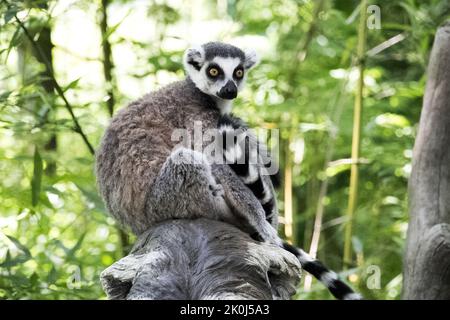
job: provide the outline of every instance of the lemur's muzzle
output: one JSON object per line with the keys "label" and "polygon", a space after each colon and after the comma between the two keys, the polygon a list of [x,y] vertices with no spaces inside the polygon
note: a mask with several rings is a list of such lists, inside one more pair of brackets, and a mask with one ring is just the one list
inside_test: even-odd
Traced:
{"label": "lemur's muzzle", "polygon": [[218,96],[223,99],[232,99],[236,98],[237,94],[237,87],[235,83],[233,81],[229,80],[220,90],[218,93]]}

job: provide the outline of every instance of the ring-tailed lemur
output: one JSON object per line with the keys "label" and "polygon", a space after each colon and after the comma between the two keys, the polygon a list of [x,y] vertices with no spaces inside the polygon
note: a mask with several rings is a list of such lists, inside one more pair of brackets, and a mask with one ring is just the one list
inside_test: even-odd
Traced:
{"label": "ring-tailed lemur", "polygon": [[[213,162],[195,149],[195,122],[201,121],[203,134],[210,129],[216,129],[220,119],[231,111],[231,100],[235,98],[245,81],[247,71],[257,63],[256,55],[227,44],[213,42],[186,50],[183,62],[187,73],[186,79],[172,84],[143,97],[117,113],[106,131],[97,154],[96,169],[99,188],[109,211],[119,222],[130,227],[137,236],[157,223],[168,219],[204,217],[226,221],[251,234],[257,233],[261,240],[283,247],[297,255],[303,267],[324,282],[338,298],[358,298],[350,290],[341,290],[343,283],[336,280],[335,274],[328,271],[301,251],[284,244],[277,234],[278,216],[274,213],[267,222],[265,210],[252,191],[238,176],[239,172],[236,167]],[[179,141],[173,139],[174,129],[185,129],[194,139],[187,147],[179,147]],[[258,179],[273,193],[273,187],[269,177],[258,173]],[[208,145],[211,141],[200,141],[203,146]],[[276,212],[276,203],[274,198],[272,211]]]}

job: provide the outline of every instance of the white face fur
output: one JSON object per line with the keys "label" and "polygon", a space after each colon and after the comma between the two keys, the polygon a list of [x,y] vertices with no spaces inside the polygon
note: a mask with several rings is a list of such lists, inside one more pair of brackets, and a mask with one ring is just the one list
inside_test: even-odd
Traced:
{"label": "white face fur", "polygon": [[214,98],[221,113],[227,113],[231,111],[231,100],[235,98],[240,90],[244,87],[247,71],[256,64],[257,58],[255,52],[245,52],[245,60],[238,57],[228,57],[216,56],[209,60],[205,60],[205,53],[203,47],[196,47],[187,50],[184,57],[184,65],[187,73],[198,89]]}

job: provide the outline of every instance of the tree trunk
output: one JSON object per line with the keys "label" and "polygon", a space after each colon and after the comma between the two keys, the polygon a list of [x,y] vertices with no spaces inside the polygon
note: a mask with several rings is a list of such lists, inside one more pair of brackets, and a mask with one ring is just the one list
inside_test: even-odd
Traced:
{"label": "tree trunk", "polygon": [[450,299],[450,22],[438,29],[435,39],[428,68],[428,79],[424,99],[419,129],[414,148],[412,172],[409,184],[410,219],[404,265],[403,299]]}
{"label": "tree trunk", "polygon": [[245,233],[226,223],[205,219],[194,220],[172,220],[156,225],[140,236],[130,254],[115,263],[101,273],[101,282],[105,291],[110,299],[148,299],[163,300],[184,299],[188,300],[217,299],[289,299],[295,292],[301,276],[301,269],[298,259],[290,253],[276,246],[254,241]]}
{"label": "tree trunk", "polygon": [[106,83],[106,103],[108,111],[110,116],[113,116],[115,103],[113,76],[113,70],[114,66],[112,58],[112,51],[111,44],[109,40],[108,13],[108,7],[110,3],[110,0],[102,0],[100,10],[101,15],[100,20],[100,27],[102,39],[103,61],[102,59],[104,75]]}

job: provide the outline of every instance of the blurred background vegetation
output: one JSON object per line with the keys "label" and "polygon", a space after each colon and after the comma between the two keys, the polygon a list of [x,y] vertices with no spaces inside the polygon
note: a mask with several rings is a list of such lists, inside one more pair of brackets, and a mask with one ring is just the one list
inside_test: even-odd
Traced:
{"label": "blurred background vegetation", "polygon": [[[337,0],[251,0],[156,0],[76,0],[47,1],[39,0],[0,0],[0,299],[94,299],[105,298],[99,282],[99,273],[129,250],[134,238],[120,230],[108,215],[96,190],[93,153],[112,114],[143,94],[183,77],[181,60],[183,51],[191,44],[214,40],[226,41],[245,48],[254,47],[262,57],[262,63],[251,72],[247,87],[235,104],[234,111],[254,127],[281,128],[280,163],[283,180],[279,193],[281,215],[293,216],[279,230],[289,239],[309,251],[316,216],[322,212],[318,257],[335,271],[343,270],[344,227],[347,221],[353,110],[358,76],[356,53],[358,42],[359,1]],[[372,0],[381,10],[381,29],[368,29],[363,39],[366,43],[359,185],[352,231],[352,259],[342,275],[369,299],[398,299],[400,295],[402,255],[407,226],[407,182],[411,167],[412,149],[421,107],[427,61],[436,28],[450,16],[450,1],[446,0]],[[310,289],[299,287],[297,299],[330,299],[330,294],[314,281]]]}

